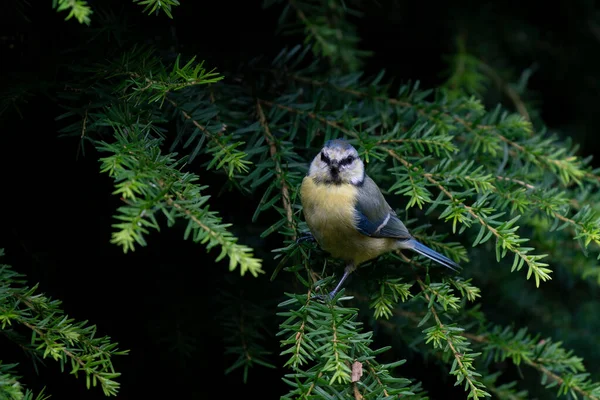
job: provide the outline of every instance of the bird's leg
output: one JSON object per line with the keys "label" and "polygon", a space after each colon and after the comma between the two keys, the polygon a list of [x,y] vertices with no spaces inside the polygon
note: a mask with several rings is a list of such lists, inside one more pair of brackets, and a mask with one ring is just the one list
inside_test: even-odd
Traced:
{"label": "bird's leg", "polygon": [[[344,270],[344,273],[340,280],[337,284],[336,287],[326,296],[330,299],[331,299],[337,294],[342,287],[344,282],[355,269],[355,266],[353,262],[348,262]],[[323,297],[325,296],[321,296],[319,297]]]}
{"label": "bird's leg", "polygon": [[316,240],[311,232],[303,233],[303,234],[297,238],[296,243],[299,243],[307,241],[313,242],[317,241]]}

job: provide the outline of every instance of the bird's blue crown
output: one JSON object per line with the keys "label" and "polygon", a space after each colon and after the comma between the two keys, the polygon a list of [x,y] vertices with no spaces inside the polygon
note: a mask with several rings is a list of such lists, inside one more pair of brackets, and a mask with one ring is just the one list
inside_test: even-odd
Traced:
{"label": "bird's blue crown", "polygon": [[353,147],[349,142],[344,139],[333,139],[326,142],[324,147],[331,148],[340,148],[346,150],[350,149]]}

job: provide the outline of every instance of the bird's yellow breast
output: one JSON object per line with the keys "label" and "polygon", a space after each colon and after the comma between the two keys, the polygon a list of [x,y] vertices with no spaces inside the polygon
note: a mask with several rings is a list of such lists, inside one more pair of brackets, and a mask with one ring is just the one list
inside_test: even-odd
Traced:
{"label": "bird's yellow breast", "polygon": [[396,248],[396,239],[372,238],[362,234],[356,229],[357,223],[357,217],[355,209],[358,188],[350,184],[342,184],[338,185],[317,183],[310,177],[304,177],[301,188],[301,199],[306,222],[312,233],[320,246],[334,257],[353,262],[356,266],[385,252]]}

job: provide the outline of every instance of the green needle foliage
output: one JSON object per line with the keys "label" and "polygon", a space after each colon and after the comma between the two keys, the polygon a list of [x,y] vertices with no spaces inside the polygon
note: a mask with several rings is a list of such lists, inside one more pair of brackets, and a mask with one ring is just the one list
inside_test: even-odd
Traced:
{"label": "green needle foliage", "polygon": [[85,0],[53,0],[52,6],[58,12],[65,11],[69,12],[65,19],[68,20],[74,18],[81,24],[90,25],[91,21],[90,15],[94,13]]}
{"label": "green needle foliage", "polygon": [[[91,15],[93,14],[93,9],[89,6],[87,1],[81,0],[52,0],[52,6],[57,12],[68,11],[68,16],[64,19],[67,20],[74,18],[81,24],[90,25],[92,21]],[[156,13],[160,11],[164,12],[168,17],[172,19],[172,7],[181,5],[178,0],[132,0],[132,2],[144,7],[142,11],[149,14]]]}
{"label": "green needle foliage", "polygon": [[[563,289],[560,277],[567,276],[585,296],[598,291],[600,248],[600,175],[574,144],[523,112],[523,101],[510,106],[485,104],[485,94],[495,81],[510,98],[525,91],[509,85],[476,54],[470,54],[461,38],[456,55],[448,57],[448,82],[438,89],[424,89],[417,83],[395,84],[385,71],[370,77],[360,71],[368,52],[360,50],[356,27],[347,21],[361,16],[341,1],[265,1],[265,7],[279,7],[281,32],[304,36],[304,43],[251,61],[234,71],[215,71],[194,57],[125,44],[93,65],[71,65],[71,80],[60,97],[67,110],[57,118],[63,125],[62,134],[81,140],[81,150],[92,145],[101,154],[99,170],[114,179],[113,193],[123,204],[115,210],[112,242],[126,253],[148,244],[146,238],[165,226],[178,228],[201,248],[215,251],[215,262],[224,260],[236,274],[258,276],[272,268],[272,280],[291,282],[272,298],[283,298],[275,311],[254,303],[220,321],[228,333],[227,350],[234,360],[226,372],[241,370],[246,381],[252,368],[283,366],[281,377],[288,387],[282,399],[356,399],[429,398],[395,347],[432,364],[441,384],[458,386],[467,399],[520,399],[558,395],[573,399],[600,399],[600,355],[570,350],[581,343],[562,329],[577,324],[570,310],[596,315],[599,307],[592,299],[555,301],[551,291]],[[365,264],[333,301],[319,301],[313,295],[330,291],[339,277],[343,264],[328,257],[315,243],[297,240],[306,232],[298,190],[311,160],[328,138],[348,138],[365,161],[368,174],[375,180],[416,238],[463,265],[461,275],[450,276],[417,255],[391,253]],[[31,330],[30,350],[41,357],[52,357],[113,395],[118,388],[109,358],[118,353],[106,339],[93,338],[94,329],[58,316],[57,303],[33,295],[35,289],[12,289],[8,285],[0,293],[2,330],[19,324]],[[238,224],[225,222],[225,208],[214,196],[214,181],[256,205],[254,213]],[[259,237],[277,236],[278,246],[263,260],[239,232],[249,221],[264,228]],[[137,1],[150,14],[160,9],[170,16],[178,1]],[[59,2],[58,11],[68,9],[81,22],[88,21],[84,2]],[[279,331],[268,334],[251,316],[278,316]],[[268,340],[280,342],[280,360],[264,347]],[[271,293],[275,284],[258,278],[239,285],[261,285]],[[2,367],[4,382],[16,382],[10,367]],[[5,267],[1,282],[11,286],[15,277]],[[225,301],[235,305],[246,302],[230,295]],[[597,350],[597,337],[582,347]]]}
{"label": "green needle foliage", "polygon": [[[121,375],[113,369],[112,357],[128,353],[117,349],[117,344],[111,341],[109,337],[98,337],[96,327],[84,321],[78,322],[67,316],[60,307],[60,301],[50,299],[37,291],[37,286],[27,287],[23,276],[17,273],[8,265],[0,264],[0,332],[16,343],[31,356],[33,361],[37,363],[47,358],[57,361],[61,370],[67,370],[75,376],[85,376],[87,388],[99,386],[107,397],[117,395],[120,384],[115,380]],[[0,399],[34,399],[32,392],[23,388],[18,377],[14,375],[15,364],[4,364],[0,362]],[[47,399],[41,391],[35,399]],[[0,249],[0,257],[4,255]]]}

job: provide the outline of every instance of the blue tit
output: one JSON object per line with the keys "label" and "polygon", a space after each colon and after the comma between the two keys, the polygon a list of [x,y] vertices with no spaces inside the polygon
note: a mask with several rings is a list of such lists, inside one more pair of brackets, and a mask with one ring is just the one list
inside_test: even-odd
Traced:
{"label": "blue tit", "polygon": [[301,185],[301,201],[306,222],[317,243],[334,257],[345,261],[346,265],[343,276],[329,296],[333,297],[339,290],[349,275],[362,263],[375,258],[384,253],[400,249],[409,249],[429,258],[451,269],[460,268],[458,264],[417,241],[411,234],[386,201],[378,186],[365,172],[365,167],[355,148],[345,140],[338,139],[328,141],[312,161],[310,168]]}

